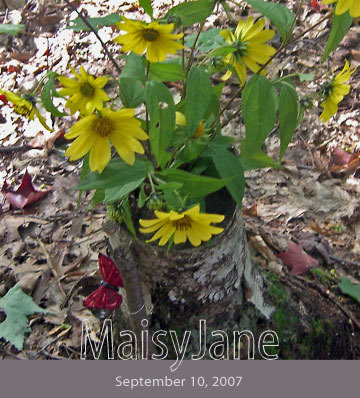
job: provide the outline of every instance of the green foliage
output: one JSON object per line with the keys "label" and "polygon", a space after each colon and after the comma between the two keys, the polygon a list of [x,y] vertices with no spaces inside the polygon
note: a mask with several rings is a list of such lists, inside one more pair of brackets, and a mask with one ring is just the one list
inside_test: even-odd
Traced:
{"label": "green foliage", "polygon": [[280,147],[280,160],[281,160],[289,143],[298,124],[299,120],[300,105],[298,97],[296,90],[291,81],[281,81],[281,88],[279,104],[279,125]]}
{"label": "green foliage", "polygon": [[25,29],[25,25],[21,24],[0,24],[0,33],[14,35],[12,36],[17,36],[17,34],[21,32]]}
{"label": "green foliage", "polygon": [[169,155],[166,151],[174,132],[175,120],[175,106],[172,94],[164,84],[154,80],[151,80],[146,83],[145,90],[145,100],[150,118],[149,132],[151,148],[159,164],[162,168],[169,159]]}
{"label": "green foliage", "polygon": [[186,104],[185,112],[187,133],[189,137],[193,136],[195,131],[203,117],[208,107],[212,93],[210,77],[203,69],[192,67],[190,70],[187,81]]}
{"label": "green foliage", "polygon": [[273,129],[277,114],[278,106],[278,98],[276,90],[274,86],[266,77],[259,75],[253,75],[246,84],[243,94],[242,101],[242,107],[243,117],[246,129],[246,137],[242,144],[242,152],[248,157],[258,151],[269,133]]}
{"label": "green foliage", "polygon": [[139,0],[140,5],[141,5],[146,13],[152,18],[153,16],[153,10],[151,4],[151,0]]}
{"label": "green foliage", "polygon": [[271,2],[262,0],[245,0],[249,4],[262,14],[270,19],[277,29],[283,40],[292,33],[292,29],[295,25],[294,26],[295,15],[287,8],[281,4]]}
{"label": "green foliage", "polygon": [[0,338],[3,338],[15,346],[18,350],[22,350],[26,333],[31,331],[27,317],[33,314],[40,313],[45,313],[47,312],[36,304],[32,299],[32,298],[24,293],[19,285],[17,285],[10,289],[5,296],[0,299],[0,307],[6,314],[6,319],[0,325]]}
{"label": "green foliage", "polygon": [[[219,33],[220,32],[217,28],[213,28],[201,33],[200,33],[199,37],[196,43],[196,48],[201,52],[205,53],[210,51],[216,48],[226,45],[226,43],[222,37]],[[185,45],[190,48],[193,46],[197,33],[195,33],[190,35],[185,38]]]}
{"label": "green foliage", "polygon": [[344,14],[340,15],[334,15],[333,18],[332,26],[329,38],[322,58],[322,62],[324,62],[331,52],[335,50],[348,31],[352,23],[352,19],[348,12]]}
{"label": "green foliage", "polygon": [[168,183],[175,182],[182,184],[181,188],[178,189],[180,194],[187,197],[191,198],[195,197],[206,196],[212,193],[217,191],[223,187],[230,182],[229,179],[221,179],[198,175],[178,169],[167,169],[155,174],[164,181]]}
{"label": "green foliage", "polygon": [[142,56],[141,58],[138,54],[130,53],[126,58],[127,62],[121,73],[120,78],[130,78],[136,80],[138,80],[144,84],[145,84],[146,80],[146,75],[145,66],[142,60]]}
{"label": "green foliage", "polygon": [[93,172],[87,174],[75,188],[79,190],[106,189],[116,187],[120,187],[126,184],[128,184],[145,177],[152,171],[153,166],[149,161],[142,159],[136,159],[136,160],[133,166],[129,165],[119,158],[112,159],[101,174]]}
{"label": "green foliage", "polygon": [[347,278],[342,276],[341,281],[338,285],[338,286],[343,293],[348,295],[354,299],[360,304],[360,284],[355,285],[351,283],[351,281]]}
{"label": "green foliage", "polygon": [[182,26],[186,27],[198,22],[202,22],[211,14],[215,4],[215,0],[199,0],[197,1],[192,1],[180,4],[170,9],[166,16],[167,19],[172,18],[179,18]]}
{"label": "green foliage", "polygon": [[[101,202],[120,206],[122,219],[135,237],[136,233],[132,218],[136,207],[141,208],[182,211],[197,203],[206,212],[206,196],[226,187],[236,204],[241,207],[245,186],[244,171],[266,167],[281,168],[281,160],[305,111],[311,110],[313,102],[324,100],[323,92],[301,93],[303,82],[317,81],[316,70],[286,76],[280,65],[279,78],[267,77],[267,64],[282,53],[289,41],[302,40],[302,35],[293,38],[293,30],[299,21],[284,3],[261,0],[245,0],[250,6],[247,24],[251,24],[258,18],[267,17],[284,42],[275,49],[277,41],[269,42],[268,27],[249,36],[243,31],[229,44],[220,34],[221,30],[214,27],[202,32],[206,18],[221,6],[229,13],[227,2],[211,0],[184,1],[169,10],[166,15],[158,20],[154,19],[151,0],[140,0],[139,4],[155,23],[149,30],[146,22],[135,21],[131,23],[138,35],[122,35],[124,44],[114,56],[123,61],[115,67],[122,72],[112,80],[118,84],[118,95],[105,104],[111,123],[103,119],[102,109],[95,109],[93,117],[94,125],[78,124],[80,130],[85,125],[103,137],[109,137],[109,146],[117,142],[136,154],[135,165],[129,165],[119,158],[123,152],[119,151],[101,173],[89,171],[88,155],[84,160],[81,181],[76,188],[80,191],[95,190],[92,206]],[[53,98],[58,96],[56,74],[50,71],[38,85],[43,85],[41,96],[43,107],[55,117],[66,116],[53,104]],[[323,60],[335,49],[350,27],[352,20],[348,13],[335,17]],[[245,127],[245,139],[238,138],[236,144],[240,144],[240,155],[233,149],[234,139],[223,136],[225,126],[236,117]],[[137,124],[133,119],[128,122],[109,110],[120,109],[120,100],[123,108],[132,108],[148,138],[140,131],[131,131]],[[264,152],[264,144],[270,132],[280,136],[279,157],[273,159]],[[122,20],[120,15],[113,14],[99,18],[86,19],[96,31],[99,27],[113,25]],[[99,93],[99,88],[81,86],[77,83],[82,101]],[[69,28],[76,31],[89,30],[82,20],[78,18],[69,23]],[[212,75],[226,72],[232,77],[216,85]],[[195,33],[187,36],[185,27],[196,24]],[[71,147],[82,157],[86,147],[75,146]],[[174,43],[164,32],[179,34]],[[264,43],[273,47],[268,54],[262,53]],[[101,169],[94,160],[91,164],[94,171]],[[125,49],[130,50],[128,54],[117,55]],[[332,87],[330,78],[323,84]],[[179,44],[184,44],[185,48],[182,52]],[[229,93],[232,84],[230,98],[225,98]],[[298,4],[305,8],[305,3]],[[132,115],[132,111],[124,114]]]}
{"label": "green foliage", "polygon": [[234,155],[231,151],[227,150],[222,147],[218,146],[211,146],[206,153],[209,154],[212,160],[219,175],[223,179],[230,179],[226,186],[230,194],[239,207],[243,206],[242,205],[242,201],[244,194],[245,184],[244,173],[243,168],[238,156]]}
{"label": "green foliage", "polygon": [[44,84],[41,94],[41,100],[42,104],[46,110],[52,114],[53,116],[60,117],[67,115],[67,114],[59,111],[54,105],[52,99],[52,97],[61,97],[61,95],[56,91],[55,84],[55,78],[57,74],[53,72],[49,72],[47,76],[48,77],[48,81]]}
{"label": "green foliage", "polygon": [[[118,14],[111,14],[106,16],[97,18],[87,18],[87,22],[97,31],[98,27],[115,25],[117,21],[118,22],[122,20],[122,17]],[[90,31],[90,28],[85,24],[81,18],[77,18],[69,21],[69,25],[65,28],[67,29],[71,29],[77,32],[86,31]]]}
{"label": "green foliage", "polygon": [[138,80],[131,78],[124,77],[119,79],[119,96],[123,105],[126,107],[135,108],[143,102],[145,98],[145,88],[142,82]]}
{"label": "green foliage", "polygon": [[253,170],[261,168],[269,168],[267,167],[276,168],[281,168],[281,165],[273,159],[267,155],[261,150],[259,150],[253,153],[248,153],[245,151],[240,155],[239,159],[241,163],[244,170],[245,171],[249,170]]}
{"label": "green foliage", "polygon": [[165,81],[170,82],[182,80],[185,78],[185,74],[183,70],[182,65],[173,61],[169,61],[161,63],[151,63],[149,78],[151,80],[156,80],[161,82]]}

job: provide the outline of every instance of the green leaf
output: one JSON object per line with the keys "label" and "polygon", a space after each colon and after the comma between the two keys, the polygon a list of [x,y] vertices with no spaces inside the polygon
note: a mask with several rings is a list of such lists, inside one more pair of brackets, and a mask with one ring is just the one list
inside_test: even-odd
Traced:
{"label": "green leaf", "polygon": [[186,106],[185,111],[187,132],[189,137],[192,137],[199,123],[202,119],[208,107],[212,93],[212,87],[209,74],[202,69],[193,66],[190,70],[187,80],[186,99]]}
{"label": "green leaf", "polygon": [[315,78],[315,74],[313,73],[300,73],[299,76],[299,78],[301,82],[306,81],[313,81]]}
{"label": "green leaf", "polygon": [[243,117],[246,129],[246,137],[242,147],[247,153],[247,156],[258,151],[265,140],[267,136],[274,126],[278,105],[278,99],[276,90],[272,83],[265,77],[260,75],[253,75],[246,84],[243,94],[242,101],[242,107]]}
{"label": "green leaf", "polygon": [[112,203],[118,201],[122,199],[128,194],[133,191],[144,181],[145,177],[140,179],[121,185],[123,186],[111,188],[105,190],[105,195],[104,202],[107,203]]}
{"label": "green leaf", "polygon": [[[122,20],[122,17],[118,14],[111,14],[104,17],[96,18],[86,18],[89,23],[94,29],[96,31],[98,30],[97,27],[115,25],[117,21],[118,22]],[[90,28],[83,22],[81,18],[77,18],[69,21],[69,25],[65,28],[67,29],[71,29],[77,32],[84,31],[90,31]]]}
{"label": "green leaf", "polygon": [[232,197],[238,205],[241,208],[245,187],[244,171],[239,158],[229,151],[220,147],[210,147],[206,153],[210,154],[211,157],[217,171],[222,179],[232,179],[225,185]]}
{"label": "green leaf", "polygon": [[280,162],[282,158],[289,143],[298,124],[300,107],[298,96],[296,90],[293,85],[286,82],[287,81],[282,81],[282,87],[280,95],[279,106],[279,125],[280,147]]}
{"label": "green leaf", "polygon": [[212,12],[215,4],[215,0],[200,0],[196,1],[192,1],[180,4],[170,9],[164,18],[175,17],[181,18],[180,19],[182,27],[189,26],[195,23],[199,22],[203,22]]}
{"label": "green leaf", "polygon": [[172,192],[177,190],[181,188],[182,188],[183,184],[178,182],[169,182],[171,183],[166,183],[158,185],[156,188],[159,190],[166,191],[170,191]]}
{"label": "green leaf", "polygon": [[151,80],[157,80],[161,82],[165,81],[168,82],[183,80],[185,76],[182,66],[180,64],[169,61],[159,63],[151,63],[149,78]]}
{"label": "green leaf", "polygon": [[128,199],[122,203],[123,214],[123,219],[127,227],[136,239],[137,237],[136,232],[132,219],[131,209],[129,200]]}
{"label": "green leaf", "polygon": [[52,97],[55,96],[59,96],[59,95],[56,90],[55,85],[55,78],[56,74],[52,72],[48,74],[49,80],[45,83],[41,92],[41,101],[44,108],[54,116],[59,117],[65,116],[68,114],[60,112],[54,105],[52,101]]}
{"label": "green leaf", "polygon": [[139,2],[142,7],[147,14],[152,18],[153,16],[153,9],[151,4],[151,0],[139,0]]}
{"label": "green leaf", "polygon": [[340,42],[344,37],[348,31],[352,23],[352,18],[349,14],[349,11],[341,15],[334,15],[333,17],[332,26],[328,41],[322,58],[322,62],[324,62],[331,52],[335,50]]}
{"label": "green leaf", "polygon": [[138,80],[144,84],[145,84],[146,80],[146,77],[145,66],[142,60],[142,57],[138,55],[131,52],[127,58],[127,62],[120,75],[120,78],[131,78],[137,80]]}
{"label": "green leaf", "polygon": [[105,189],[122,186],[124,185],[146,177],[151,172],[153,168],[152,164],[146,160],[137,158],[133,166],[127,164],[122,159],[116,158],[118,159],[112,159],[101,174],[94,172],[87,174],[82,180],[74,189],[81,190]]}
{"label": "green leaf", "polygon": [[100,189],[96,190],[92,198],[91,205],[90,203],[89,210],[94,208],[98,204],[103,202],[105,198],[105,190],[103,189]]}
{"label": "green leaf", "polygon": [[9,34],[15,36],[20,32],[24,30],[25,29],[25,25],[21,24],[0,24],[0,33]]}
{"label": "green leaf", "polygon": [[168,161],[170,154],[166,152],[166,150],[171,140],[175,126],[175,106],[172,94],[165,85],[155,80],[151,80],[146,83],[145,90],[145,99],[150,118],[150,128],[149,135],[152,152],[153,152],[159,165],[162,167]]}
{"label": "green leaf", "polygon": [[119,81],[120,88],[119,89],[119,96],[124,107],[135,108],[143,102],[145,98],[145,89],[143,84],[138,80],[131,78],[120,78]]}
{"label": "green leaf", "polygon": [[343,293],[348,295],[354,299],[360,304],[360,284],[355,285],[351,283],[351,281],[347,278],[342,276],[341,281],[338,285],[338,286]]}
{"label": "green leaf", "polygon": [[3,338],[15,346],[18,350],[22,350],[26,333],[31,331],[27,317],[30,315],[37,313],[46,313],[46,311],[35,303],[30,296],[26,295],[21,289],[20,285],[17,285],[10,289],[5,296],[0,299],[0,306],[6,314],[6,319],[0,325],[0,338]]}
{"label": "green leaf", "polygon": [[295,15],[286,7],[281,4],[273,3],[268,1],[260,0],[247,0],[245,1],[262,14],[270,19],[277,29],[283,40],[286,38],[289,33],[293,23],[295,19]]}
{"label": "green leaf", "polygon": [[182,184],[182,188],[179,188],[179,193],[190,198],[195,197],[199,197],[206,196],[211,193],[217,191],[227,184],[230,180],[226,180],[203,176],[198,175],[181,170],[177,169],[167,169],[160,172],[155,173],[163,180],[170,183],[177,182]]}
{"label": "green leaf", "polygon": [[260,150],[259,150],[255,153],[253,153],[248,156],[247,155],[242,153],[239,158],[240,161],[243,167],[244,171],[251,170],[253,170],[261,168],[268,168],[268,167],[280,169],[283,167],[280,164]]}
{"label": "green leaf", "polygon": [[[208,30],[201,33],[200,34],[196,44],[196,48],[201,52],[205,52],[206,53],[216,48],[226,45],[225,41],[220,34],[220,29],[213,28]],[[197,33],[195,33],[185,37],[185,46],[190,48],[193,46]]]}

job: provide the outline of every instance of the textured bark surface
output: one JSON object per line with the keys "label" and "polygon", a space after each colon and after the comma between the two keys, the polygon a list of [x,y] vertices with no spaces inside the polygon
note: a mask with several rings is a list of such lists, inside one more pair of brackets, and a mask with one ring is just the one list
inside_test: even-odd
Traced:
{"label": "textured bark surface", "polygon": [[[192,352],[198,350],[196,335],[200,319],[205,319],[209,330],[223,330],[232,334],[233,330],[250,328],[249,319],[253,319],[252,331],[255,327],[257,318],[268,319],[273,311],[273,307],[265,302],[263,291],[263,280],[262,276],[252,262],[249,254],[244,224],[240,210],[236,207],[225,228],[223,233],[197,248],[185,248],[180,250],[173,246],[170,251],[155,245],[149,245],[142,241],[133,239],[126,229],[113,224],[113,229],[107,229],[112,252],[120,247],[124,250],[131,251],[136,263],[141,284],[140,288],[145,296],[151,297],[151,304],[147,298],[147,307],[152,307],[152,314],[151,321],[153,329],[191,330],[195,337]],[[140,287],[131,286],[126,292],[131,295]]]}

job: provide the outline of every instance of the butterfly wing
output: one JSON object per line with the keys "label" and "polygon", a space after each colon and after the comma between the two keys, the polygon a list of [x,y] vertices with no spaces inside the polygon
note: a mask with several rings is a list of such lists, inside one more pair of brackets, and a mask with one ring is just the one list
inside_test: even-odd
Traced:
{"label": "butterfly wing", "polygon": [[122,296],[110,288],[102,286],[97,289],[88,296],[84,301],[84,306],[88,308],[102,309],[106,309],[110,311],[114,310],[120,306],[123,300]]}
{"label": "butterfly wing", "polygon": [[99,265],[103,280],[112,286],[117,287],[124,287],[123,279],[122,278],[120,273],[118,269],[112,260],[106,256],[102,254],[99,254]]}

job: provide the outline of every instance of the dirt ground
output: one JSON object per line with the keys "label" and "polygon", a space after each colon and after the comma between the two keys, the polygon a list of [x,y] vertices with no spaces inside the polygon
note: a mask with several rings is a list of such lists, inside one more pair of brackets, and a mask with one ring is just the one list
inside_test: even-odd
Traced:
{"label": "dirt ground", "polygon": [[[338,284],[343,276],[355,284],[360,283],[360,172],[359,141],[360,71],[359,67],[351,79],[351,92],[340,104],[338,114],[327,123],[321,124],[318,119],[321,109],[316,107],[306,113],[292,140],[284,157],[282,169],[264,169],[246,172],[246,192],[243,204],[243,214],[254,260],[293,291],[300,303],[316,308],[317,313],[325,314],[330,323],[344,325],[344,330],[338,330],[340,347],[333,347],[332,358],[338,358],[336,350],[347,353],[346,358],[360,359],[360,303],[340,291]],[[17,284],[49,313],[30,317],[31,334],[27,334],[23,351],[17,351],[10,343],[0,342],[0,358],[5,359],[79,359],[81,327],[82,319],[89,319],[95,332],[99,331],[100,321],[91,311],[83,307],[83,299],[99,285],[97,254],[107,250],[102,224],[107,211],[102,205],[90,209],[91,193],[80,195],[73,188],[79,180],[80,167],[63,156],[67,145],[60,135],[70,127],[71,118],[48,120],[54,127],[54,132],[47,132],[38,121],[29,121],[11,111],[10,107],[2,107],[0,131],[0,184],[6,180],[11,187],[17,187],[26,169],[30,174],[36,187],[51,189],[43,198],[22,210],[13,210],[5,197],[0,195],[0,297]],[[76,16],[64,3],[52,1],[19,1],[7,1],[10,11],[1,10],[2,21],[25,24],[27,30],[15,37],[0,35],[0,87],[6,90],[33,90],[47,69],[64,74],[69,74],[68,63],[77,70],[81,65],[92,74],[117,74],[92,32],[76,32],[65,28]],[[320,63],[330,25],[326,20],[317,29],[304,36],[302,41],[288,47],[269,69],[270,76],[277,77],[280,69],[288,74],[296,72],[315,73],[317,77],[340,72],[347,58],[353,68],[360,64],[360,26],[358,20],[328,62]],[[144,16],[134,1],[97,1],[81,1],[80,10],[86,11],[88,18],[114,13],[121,13],[132,18]],[[288,251],[288,241],[298,244],[320,265],[296,276],[276,255]],[[222,8],[204,27],[234,27],[238,18],[248,15],[249,7],[238,8],[230,4],[233,21],[229,21]],[[295,28],[295,35],[315,23],[322,17],[308,5],[300,15],[300,25]],[[276,159],[279,152],[279,138],[271,133],[264,147],[266,153]],[[110,51],[117,51],[117,45],[110,40],[117,34],[112,27],[104,27],[98,31],[103,41],[108,42]],[[227,134],[242,135],[243,127],[240,119],[234,118],[225,129]],[[155,16],[162,15],[173,2],[166,0],[155,4]],[[304,82],[301,88],[303,95],[316,88],[314,83]],[[225,91],[225,102],[237,88],[235,81]],[[228,118],[240,103],[235,101],[223,117]],[[353,155],[351,162],[345,163],[342,149]]]}

